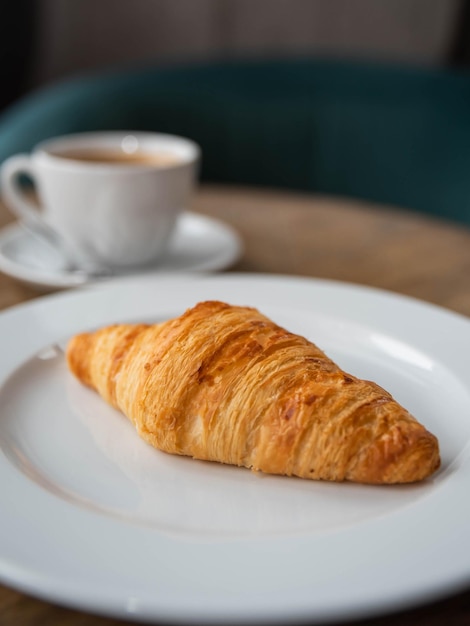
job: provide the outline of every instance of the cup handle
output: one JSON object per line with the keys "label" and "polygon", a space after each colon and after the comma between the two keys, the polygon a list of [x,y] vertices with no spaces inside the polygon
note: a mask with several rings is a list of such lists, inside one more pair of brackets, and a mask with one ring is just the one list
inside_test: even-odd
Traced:
{"label": "cup handle", "polygon": [[34,165],[29,155],[25,154],[20,154],[8,158],[1,167],[0,178],[2,195],[7,208],[20,220],[24,227],[34,235],[38,235],[60,252],[67,265],[72,264],[71,256],[66,249],[61,237],[44,219],[40,214],[40,208],[29,200],[19,184],[19,178],[21,174],[27,175],[35,182],[36,173]]}
{"label": "cup handle", "polygon": [[35,169],[30,157],[25,154],[20,154],[9,158],[3,163],[1,170],[1,186],[3,198],[7,207],[13,214],[27,225],[37,230],[41,230],[45,227],[48,231],[53,232],[51,228],[47,225],[40,215],[37,206],[26,197],[19,183],[19,175],[24,174],[30,177],[35,181]]}

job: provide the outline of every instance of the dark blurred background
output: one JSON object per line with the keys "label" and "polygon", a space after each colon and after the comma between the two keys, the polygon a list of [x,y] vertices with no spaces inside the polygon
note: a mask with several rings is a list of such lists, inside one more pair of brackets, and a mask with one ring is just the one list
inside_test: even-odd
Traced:
{"label": "dark blurred background", "polygon": [[470,18],[469,3],[461,0],[80,0],[2,0],[0,23],[0,110],[25,93],[42,85],[92,70],[140,63],[194,61],[247,57],[263,58],[311,54],[396,62],[413,65],[462,67],[468,65],[470,58],[469,32]]}

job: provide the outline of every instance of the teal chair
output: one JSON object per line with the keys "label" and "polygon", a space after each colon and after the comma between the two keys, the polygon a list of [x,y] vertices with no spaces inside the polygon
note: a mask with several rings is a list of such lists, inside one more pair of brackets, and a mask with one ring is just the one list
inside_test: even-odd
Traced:
{"label": "teal chair", "polygon": [[470,75],[456,71],[423,69],[316,59],[222,62],[202,65],[134,68],[124,71],[88,75],[44,88],[25,97],[0,115],[0,162],[12,154],[29,151],[37,142],[54,135],[100,129],[151,130],[185,135],[197,141],[203,148],[202,180],[212,182],[275,187],[360,198],[396,205],[470,225]]}

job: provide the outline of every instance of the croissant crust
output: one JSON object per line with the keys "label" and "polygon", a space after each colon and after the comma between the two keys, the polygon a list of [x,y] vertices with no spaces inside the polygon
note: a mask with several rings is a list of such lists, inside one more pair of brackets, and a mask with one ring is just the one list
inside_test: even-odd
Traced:
{"label": "croissant crust", "polygon": [[438,440],[378,385],[346,373],[311,342],[278,326],[254,308],[235,306],[215,301],[201,302],[177,318],[158,324],[115,325],[72,337],[67,349],[67,360],[71,371],[83,383],[98,391],[107,402],[121,411],[132,421],[141,437],[153,446],[165,452],[241,466],[269,473],[298,476],[303,478],[381,484],[419,481],[433,473],[440,465]]}

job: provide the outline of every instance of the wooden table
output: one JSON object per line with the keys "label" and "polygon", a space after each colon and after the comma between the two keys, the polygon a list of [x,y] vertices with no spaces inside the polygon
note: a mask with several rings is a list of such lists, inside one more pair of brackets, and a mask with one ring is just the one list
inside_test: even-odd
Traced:
{"label": "wooden table", "polygon": [[[232,269],[237,271],[292,274],[341,280],[384,288],[419,298],[470,316],[470,230],[409,212],[356,201],[257,189],[242,189],[223,187],[204,187],[194,201],[192,209],[223,220],[235,227],[244,239],[245,249],[243,256]],[[55,606],[0,586],[0,626],[117,626],[132,623],[92,616]],[[470,584],[469,589],[450,598],[406,612],[370,620],[355,622],[356,626],[442,626],[470,626]],[[0,309],[38,297],[35,290],[0,274]],[[0,227],[11,219],[5,208],[0,206]]]}

